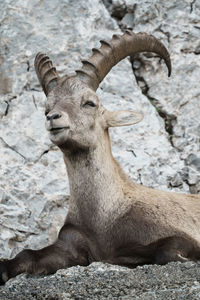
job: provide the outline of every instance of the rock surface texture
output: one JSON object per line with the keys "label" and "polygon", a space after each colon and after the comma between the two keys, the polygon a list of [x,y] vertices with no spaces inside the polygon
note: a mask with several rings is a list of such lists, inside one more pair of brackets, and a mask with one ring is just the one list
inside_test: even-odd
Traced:
{"label": "rock surface texture", "polygon": [[[6,0],[0,2],[0,156],[0,258],[10,258],[24,248],[38,249],[52,242],[64,220],[67,210],[67,200],[69,196],[68,182],[61,152],[49,141],[44,125],[44,109],[45,97],[41,91],[33,66],[34,57],[39,50],[50,55],[61,75],[72,72],[81,66],[80,59],[90,57],[92,47],[99,47],[99,39],[111,39],[113,33],[120,33],[127,28],[131,28],[135,32],[144,31],[152,34],[161,39],[171,54],[173,70],[171,78],[167,78],[167,70],[160,58],[149,55],[140,55],[120,62],[109,74],[99,88],[98,95],[107,109],[131,108],[142,112],[145,116],[142,122],[134,126],[112,130],[111,135],[114,156],[118,159],[124,168],[136,182],[156,188],[181,192],[200,193],[200,124],[199,120],[200,110],[200,2],[196,0],[149,1],[129,0],[75,0],[38,1]],[[51,277],[33,278],[21,275],[7,283],[6,287],[0,289],[0,299],[134,299],[191,299],[200,299],[200,266],[194,263],[174,264],[163,267],[155,266],[146,266],[131,270],[124,268],[95,264],[87,268],[77,267],[64,271],[59,271]]]}
{"label": "rock surface texture", "polygon": [[99,263],[93,263],[87,268],[78,266],[70,268],[66,270],[60,270],[54,275],[43,277],[32,277],[25,275],[20,275],[15,279],[10,280],[6,285],[4,289],[0,289],[0,299],[13,300],[19,299],[22,300],[31,300],[36,299],[40,300],[47,299],[51,300],[88,299],[94,300],[111,299],[117,299],[130,300],[128,299],[141,300],[177,300],[181,299],[195,300],[199,299],[200,293],[200,282],[196,279],[200,277],[200,268],[192,262],[182,264],[180,263],[171,263],[163,267],[155,266],[147,266],[139,267],[133,270],[127,268]]}

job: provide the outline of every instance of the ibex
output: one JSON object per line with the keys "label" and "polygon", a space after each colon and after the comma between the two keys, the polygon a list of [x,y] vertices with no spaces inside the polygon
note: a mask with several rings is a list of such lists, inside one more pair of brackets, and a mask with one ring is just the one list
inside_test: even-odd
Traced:
{"label": "ibex", "polygon": [[132,125],[142,120],[142,114],[127,110],[111,112],[104,108],[95,92],[101,82],[114,65],[127,56],[146,51],[155,53],[165,60],[169,76],[171,72],[171,63],[169,54],[164,45],[157,39],[151,35],[144,33],[135,34],[128,30],[122,35],[113,35],[110,42],[102,41],[99,49],[92,49],[93,53],[89,59],[82,61],[83,67],[73,76],[66,76],[60,78],[49,57],[39,52],[35,59],[35,69],[41,85],[47,97],[46,108],[46,128],[49,133],[50,139],[62,151],[68,174],[70,187],[70,193],[69,210],[64,224],[59,233],[56,241],[51,245],[39,250],[24,250],[10,260],[5,260],[0,263],[1,284],[22,272],[50,274],[61,268],[66,268],[77,265],[86,266],[92,262],[99,261],[130,267],[145,264],[165,264],[172,261],[179,261],[198,260],[200,256],[200,197],[196,195],[189,195],[155,190],[132,182],[112,156],[110,140],[108,131],[108,127]]}

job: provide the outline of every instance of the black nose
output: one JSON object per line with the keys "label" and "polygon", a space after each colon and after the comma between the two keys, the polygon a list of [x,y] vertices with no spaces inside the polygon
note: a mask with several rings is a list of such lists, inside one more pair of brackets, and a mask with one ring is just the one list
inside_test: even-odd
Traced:
{"label": "black nose", "polygon": [[55,113],[51,115],[47,115],[47,120],[51,120],[60,118],[61,116],[61,114]]}

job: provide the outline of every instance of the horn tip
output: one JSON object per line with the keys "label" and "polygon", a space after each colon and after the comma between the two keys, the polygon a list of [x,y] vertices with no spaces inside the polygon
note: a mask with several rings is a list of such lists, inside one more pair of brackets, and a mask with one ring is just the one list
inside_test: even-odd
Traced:
{"label": "horn tip", "polygon": [[35,60],[40,59],[38,58],[45,55],[46,57],[46,54],[42,53],[43,52],[38,52],[35,57]]}
{"label": "horn tip", "polygon": [[172,72],[172,70],[171,61],[169,61],[167,65],[168,71],[168,77],[170,77]]}

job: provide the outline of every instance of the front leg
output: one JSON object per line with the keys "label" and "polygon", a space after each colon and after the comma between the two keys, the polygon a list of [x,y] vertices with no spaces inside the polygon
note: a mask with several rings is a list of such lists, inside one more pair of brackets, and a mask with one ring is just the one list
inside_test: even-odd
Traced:
{"label": "front leg", "polygon": [[87,244],[87,242],[81,232],[80,232],[72,228],[64,231],[66,232],[60,236],[55,243],[40,250],[24,250],[17,254],[16,257],[10,260],[5,260],[0,263],[0,284],[4,284],[7,280],[21,273],[27,272],[33,274],[51,274],[57,271],[58,269],[65,268],[77,265],[89,265],[89,250]]}

